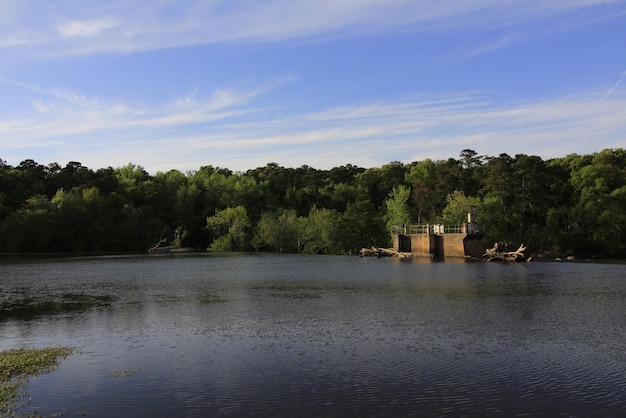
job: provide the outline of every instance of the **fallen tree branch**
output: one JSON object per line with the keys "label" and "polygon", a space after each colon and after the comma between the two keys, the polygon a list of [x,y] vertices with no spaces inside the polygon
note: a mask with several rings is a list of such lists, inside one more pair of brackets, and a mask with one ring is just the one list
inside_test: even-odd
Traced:
{"label": "fallen tree branch", "polygon": [[361,256],[374,256],[378,257],[385,256],[393,256],[401,258],[410,258],[414,254],[405,252],[400,252],[394,249],[388,248],[382,248],[372,247],[370,248],[362,248],[360,251]]}
{"label": "fallen tree branch", "polygon": [[526,249],[522,243],[517,250],[513,251],[505,251],[505,244],[501,242],[496,242],[493,248],[487,249],[483,255],[486,259],[486,261],[519,261],[525,259],[524,252]]}
{"label": "fallen tree branch", "polygon": [[148,252],[151,253],[155,252],[158,248],[167,243],[167,238],[164,237],[165,234],[167,229],[167,225],[162,232],[162,233],[159,240],[153,247],[149,248]]}

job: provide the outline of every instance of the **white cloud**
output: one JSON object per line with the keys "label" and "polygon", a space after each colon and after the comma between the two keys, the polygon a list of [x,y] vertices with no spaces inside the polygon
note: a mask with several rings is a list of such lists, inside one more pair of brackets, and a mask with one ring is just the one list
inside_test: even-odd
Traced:
{"label": "white cloud", "polygon": [[56,29],[63,37],[92,37],[100,34],[103,30],[112,28],[119,25],[119,23],[110,19],[98,19],[100,20],[78,21],[65,22],[57,26]]}
{"label": "white cloud", "polygon": [[0,48],[18,47],[24,45],[33,45],[38,43],[42,43],[42,40],[35,37],[31,35],[25,33],[15,32],[5,33],[3,37],[0,40]]}
{"label": "white cloud", "polygon": [[[374,0],[352,1],[320,0],[272,0],[253,2],[242,0],[231,0],[172,2],[115,1],[79,3],[60,0],[41,8],[32,0],[6,4],[3,11],[13,19],[4,21],[0,26],[0,48],[32,42],[43,43],[47,46],[42,52],[51,54],[86,53],[113,51],[124,53],[206,43],[233,41],[262,42],[292,40],[321,40],[359,36],[373,33],[447,29],[456,31],[468,28],[483,28],[510,27],[521,23],[562,15],[582,8],[587,11],[586,19],[596,16],[612,17],[623,4],[624,0],[522,0],[504,3],[500,0],[438,0]],[[548,30],[555,30],[553,22]]]}
{"label": "white cloud", "polygon": [[176,168],[181,170],[196,169],[206,163],[243,171],[275,161],[283,165],[295,167],[305,164],[318,168],[329,168],[349,163],[365,166],[379,166],[393,160],[409,162],[426,158],[446,158],[457,155],[463,148],[471,148],[482,154],[489,155],[526,153],[539,155],[545,158],[563,156],[573,152],[588,153],[611,147],[622,147],[626,131],[626,92],[616,88],[610,95],[592,93],[523,102],[499,101],[480,93],[417,96],[350,106],[339,106],[314,112],[284,114],[285,110],[261,108],[254,103],[273,89],[264,85],[248,91],[220,90],[205,97],[198,90],[159,106],[139,106],[119,101],[108,102],[59,89],[45,90],[32,85],[20,84],[34,95],[32,111],[23,115],[22,119],[0,120],[0,144],[4,154],[2,158],[15,164],[23,159],[46,155],[42,163],[52,162],[64,156],[94,168],[123,165],[130,160],[152,171]]}

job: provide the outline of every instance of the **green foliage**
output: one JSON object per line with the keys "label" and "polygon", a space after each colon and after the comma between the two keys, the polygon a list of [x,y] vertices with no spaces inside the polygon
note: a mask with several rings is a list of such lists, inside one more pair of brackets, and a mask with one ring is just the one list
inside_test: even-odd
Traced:
{"label": "green foliage", "polygon": [[411,219],[408,201],[411,193],[411,189],[403,185],[398,186],[393,188],[389,194],[389,198],[385,201],[386,209],[386,222],[387,230],[391,230],[391,227],[409,224]]}
{"label": "green foliage", "polygon": [[578,198],[574,207],[569,209],[569,216],[573,218],[572,229],[577,232],[581,232],[590,238],[589,252],[613,257],[623,256],[626,251],[626,231],[624,225],[626,218],[626,156],[624,150],[606,150],[594,155],[592,160],[586,165],[571,173],[570,182]]}
{"label": "green foliage", "polygon": [[172,170],[151,175],[140,166],[130,163],[122,167],[91,170],[77,162],[42,165],[32,160],[25,160],[13,168],[4,160],[0,163],[0,252],[98,252],[145,251],[159,240],[159,234],[165,229],[168,243],[216,251],[246,250],[346,254],[357,252],[362,247],[390,245],[388,226],[409,223],[460,223],[465,221],[468,206],[479,205],[479,224],[489,246],[495,240],[524,242],[531,251],[549,250],[575,254],[620,257],[626,252],[626,150],[609,149],[589,155],[573,155],[545,161],[536,156],[521,154],[515,155],[481,156],[471,149],[464,149],[458,158],[436,161],[428,159],[407,164],[396,162],[367,169],[349,165],[321,171],[308,166],[286,168],[274,163],[242,173],[208,165],[187,173]]}
{"label": "green foliage", "polygon": [[299,235],[300,230],[297,216],[295,210],[284,210],[275,212],[264,212],[257,225],[256,232],[253,242],[255,249],[263,251],[269,251],[281,253],[294,253],[300,248]]}
{"label": "green foliage", "polygon": [[308,217],[301,218],[300,227],[303,232],[303,252],[315,254],[336,254],[342,252],[338,244],[340,235],[340,215],[335,209],[319,209],[314,206],[310,211]]}
{"label": "green foliage", "polygon": [[481,202],[479,198],[466,196],[464,192],[460,190],[456,190],[446,198],[447,204],[443,211],[442,220],[443,224],[456,225],[462,224],[467,222],[467,216],[473,207],[479,208]]}
{"label": "green foliage", "polygon": [[175,229],[174,233],[174,237],[172,243],[174,246],[179,247],[185,247],[185,243],[189,235],[189,233],[186,228],[183,227],[183,226],[179,226]]}
{"label": "green foliage", "polygon": [[405,184],[406,168],[401,162],[393,162],[378,168],[370,168],[361,173],[357,174],[355,178],[356,183],[362,190],[366,190],[370,201],[374,206],[376,210],[380,210],[384,208],[384,203],[393,188]]}
{"label": "green foliage", "polygon": [[433,186],[435,182],[436,174],[436,165],[432,160],[428,159],[414,163],[406,175],[406,181],[411,184],[411,201],[415,209],[415,217],[410,218],[418,223],[427,223],[431,221],[436,207],[436,194]]}
{"label": "green foliage", "polygon": [[245,207],[241,206],[233,208],[227,208],[223,210],[218,210],[214,216],[207,218],[207,227],[215,238],[209,248],[212,251],[240,251],[248,249],[249,233],[251,226]]}
{"label": "green foliage", "polygon": [[3,249],[7,251],[19,252],[52,251],[55,247],[55,237],[58,230],[58,226],[54,221],[56,217],[56,211],[54,206],[46,196],[42,195],[36,195],[27,199],[23,207],[12,213],[2,224],[2,237],[4,238]]}
{"label": "green foliage", "polygon": [[355,201],[348,204],[346,211],[342,215],[340,221],[340,228],[341,233],[339,237],[342,253],[347,254],[354,254],[364,247],[376,246],[381,247],[389,246],[391,238],[384,221],[382,214],[375,208],[373,203],[369,199],[365,190],[360,187]]}
{"label": "green foliage", "polygon": [[479,205],[478,220],[481,230],[485,234],[484,238],[484,242],[492,244],[497,241],[502,241],[511,236],[511,228],[509,223],[505,220],[503,210],[497,197],[492,196],[488,196],[483,198]]}

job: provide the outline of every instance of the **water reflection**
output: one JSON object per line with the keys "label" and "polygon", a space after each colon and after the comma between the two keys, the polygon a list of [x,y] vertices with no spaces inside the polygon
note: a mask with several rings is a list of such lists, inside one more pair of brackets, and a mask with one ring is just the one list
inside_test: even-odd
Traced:
{"label": "water reflection", "polygon": [[[60,303],[60,309],[29,315],[0,316],[2,348],[23,345],[73,345],[81,348],[81,353],[67,359],[59,370],[30,382],[31,408],[50,415],[65,409],[67,414],[146,416],[269,415],[273,416],[396,415],[515,415],[523,414],[618,415],[626,401],[626,356],[623,344],[626,293],[625,266],[549,264],[545,263],[515,265],[342,257],[188,255],[181,257],[84,258],[79,260],[50,260],[32,264],[0,264],[2,315],[8,315],[10,303]],[[137,373],[116,378],[110,376],[131,370]]]}

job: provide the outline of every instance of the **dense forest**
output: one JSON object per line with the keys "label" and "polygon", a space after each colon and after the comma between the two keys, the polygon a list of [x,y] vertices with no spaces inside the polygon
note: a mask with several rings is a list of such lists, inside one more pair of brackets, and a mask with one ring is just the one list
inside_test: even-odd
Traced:
{"label": "dense forest", "polygon": [[478,207],[478,220],[487,247],[498,241],[523,242],[531,253],[549,252],[590,257],[624,257],[626,253],[626,150],[608,149],[589,155],[572,155],[548,160],[525,154],[515,155],[481,156],[471,149],[462,150],[459,157],[435,161],[428,159],[407,164],[392,162],[377,168],[364,168],[348,165],[322,171],[308,166],[286,168],[274,163],[241,173],[209,165],[185,173],[175,170],[150,175],[143,167],[130,163],[124,167],[92,170],[78,162],[70,162],[64,168],[56,163],[44,165],[28,159],[13,167],[0,158],[0,252],[124,252],[145,251],[163,237],[170,244],[212,251],[256,251],[353,254],[363,247],[390,245],[389,227],[407,223],[439,223],[452,224],[465,222],[470,207]]}

